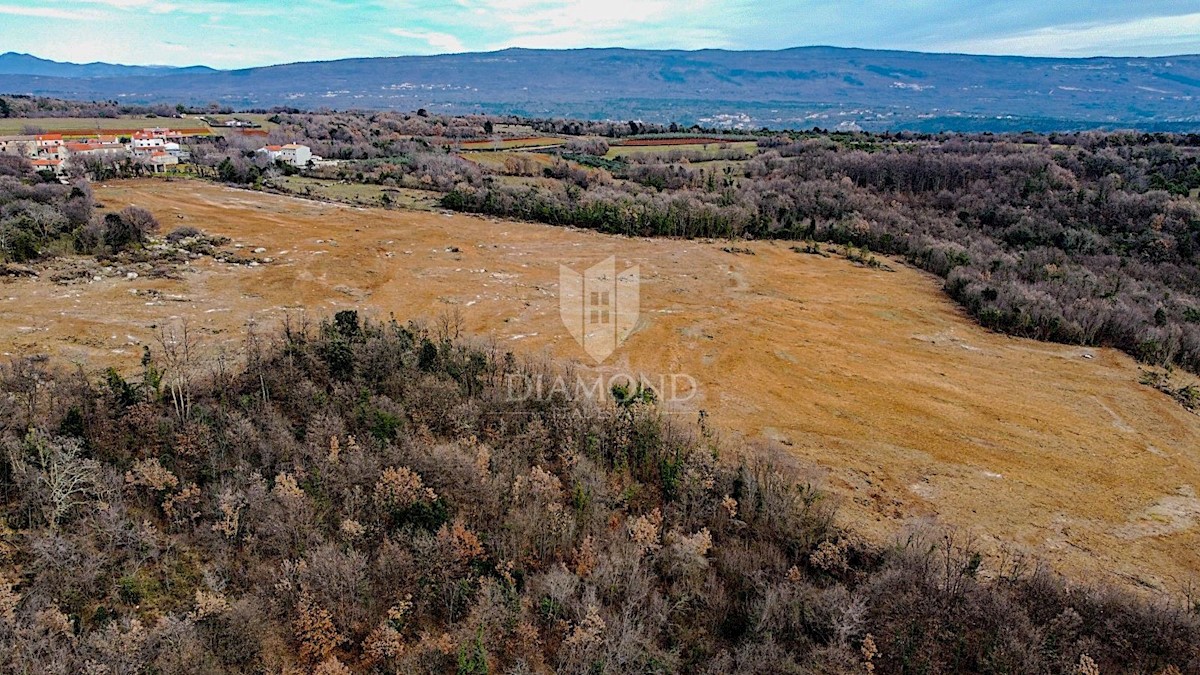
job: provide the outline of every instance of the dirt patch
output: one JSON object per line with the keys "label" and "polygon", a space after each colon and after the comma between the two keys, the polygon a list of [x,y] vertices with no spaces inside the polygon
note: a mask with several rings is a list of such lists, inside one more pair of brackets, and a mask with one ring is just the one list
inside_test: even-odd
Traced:
{"label": "dirt patch", "polygon": [[468,141],[464,141],[457,144],[460,149],[476,151],[499,150],[506,150],[518,148],[550,147],[564,145],[566,140],[558,137],[528,137],[524,138],[508,138]]}
{"label": "dirt patch", "polygon": [[0,278],[0,350],[14,354],[49,353],[96,368],[116,364],[132,371],[155,326],[184,316],[203,331],[210,350],[239,348],[249,321],[270,327],[301,307],[314,316],[354,307],[380,318],[435,317],[447,310],[460,312],[467,330],[492,336],[502,348],[574,359],[588,358],[561,323],[558,305],[559,265],[580,271],[615,255],[618,270],[641,266],[641,317],[630,339],[600,368],[692,375],[701,386],[697,399],[676,412],[689,421],[703,408],[720,434],[788,453],[812,469],[841,501],[843,517],[877,540],[888,540],[910,524],[932,520],[974,531],[987,546],[1021,548],[1082,579],[1104,577],[1128,584],[1176,590],[1200,568],[1200,532],[1194,495],[1180,492],[1182,486],[1200,486],[1200,418],[1159,392],[1140,384],[1137,364],[1120,352],[1039,343],[990,333],[974,324],[946,299],[937,280],[890,260],[894,273],[855,266],[843,259],[798,254],[785,244],[753,243],[754,256],[723,252],[728,243],[617,238],[579,230],[448,214],[362,209],[226,188],[202,182],[144,180],[98,186],[97,197],[112,209],[134,204],[151,209],[161,221],[194,226],[272,261],[255,267],[209,258],[188,261],[177,279],[105,277],[65,288],[41,278]]}

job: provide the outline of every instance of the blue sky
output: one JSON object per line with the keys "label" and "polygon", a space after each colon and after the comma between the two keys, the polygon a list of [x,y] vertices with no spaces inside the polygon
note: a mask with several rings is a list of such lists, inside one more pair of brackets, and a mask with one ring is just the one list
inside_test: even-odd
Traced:
{"label": "blue sky", "polygon": [[229,68],[308,60],[492,50],[515,46],[537,48],[597,47],[770,49],[814,45],[1049,56],[1200,54],[1200,4],[1195,0],[1085,0],[1074,2],[1023,0],[413,0],[0,0],[0,51],[20,51],[58,60],[185,65],[200,64]]}

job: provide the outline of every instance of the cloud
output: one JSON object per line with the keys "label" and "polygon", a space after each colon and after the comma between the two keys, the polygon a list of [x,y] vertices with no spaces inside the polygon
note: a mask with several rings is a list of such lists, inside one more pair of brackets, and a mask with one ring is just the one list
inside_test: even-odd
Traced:
{"label": "cloud", "polygon": [[405,32],[452,35],[459,49],[490,50],[510,47],[559,48],[606,46],[685,48],[733,46],[728,34],[728,27],[738,25],[737,14],[750,0],[692,0],[684,11],[676,0],[455,0],[443,3],[421,3],[404,0],[376,0],[381,12],[403,16],[406,24]]}
{"label": "cloud", "polygon": [[424,43],[435,53],[456,53],[468,51],[462,42],[456,37],[448,33],[420,30],[408,30],[400,28],[393,28],[386,31],[392,35],[409,40],[416,40]]}
{"label": "cloud", "polygon": [[97,20],[104,17],[96,12],[88,12],[77,10],[68,10],[49,7],[0,5],[0,15],[9,15],[66,20]]}
{"label": "cloud", "polygon": [[276,7],[257,5],[252,2],[231,2],[224,0],[179,0],[174,2],[165,0],[70,0],[74,3],[85,3],[104,6],[115,11],[145,13],[160,15],[172,14],[217,15],[226,15],[252,17],[277,15],[288,9],[281,6]]}
{"label": "cloud", "polygon": [[1077,24],[1045,27],[1015,34],[939,44],[938,49],[993,54],[1028,54],[1050,56],[1096,56],[1172,55],[1200,51],[1200,12],[1176,16],[1151,17],[1119,22]]}

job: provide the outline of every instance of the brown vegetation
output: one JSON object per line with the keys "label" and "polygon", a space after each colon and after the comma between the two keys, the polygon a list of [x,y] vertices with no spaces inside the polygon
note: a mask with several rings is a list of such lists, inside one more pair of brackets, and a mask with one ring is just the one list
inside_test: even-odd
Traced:
{"label": "brown vegetation", "polygon": [[1073,584],[1016,560],[983,581],[980,554],[957,533],[930,531],[893,547],[874,547],[834,524],[831,505],[800,475],[755,453],[748,455],[642,402],[507,397],[502,382],[553,371],[552,364],[518,359],[486,343],[440,337],[413,324],[365,323],[346,310],[315,327],[296,322],[244,344],[248,365],[187,380],[191,411],[182,416],[160,383],[183,365],[149,355],[138,378],[95,381],[36,362],[17,361],[0,373],[0,501],[6,525],[0,570],[0,664],[12,671],[157,673],[274,672],[534,673],[1085,672],[1120,670],[1155,673],[1200,669],[1200,621],[1191,605],[1143,600],[1113,590]]}

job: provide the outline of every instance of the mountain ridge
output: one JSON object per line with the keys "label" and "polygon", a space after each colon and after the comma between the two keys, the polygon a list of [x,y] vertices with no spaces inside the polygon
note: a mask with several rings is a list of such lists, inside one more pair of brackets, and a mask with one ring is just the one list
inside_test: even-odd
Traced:
{"label": "mountain ridge", "polygon": [[5,75],[72,77],[111,77],[137,75],[156,76],[189,72],[218,72],[216,68],[200,65],[180,67],[164,65],[130,65],[97,61],[86,63],[65,62],[42,58],[31,54],[9,51],[0,55],[0,74]]}
{"label": "mountain ridge", "polygon": [[1200,56],[1071,58],[950,54],[819,46],[773,50],[643,50],[623,48],[592,48],[572,50],[513,49],[428,56],[372,57],[289,63],[232,70],[93,64],[36,63],[25,72],[13,72],[11,54],[0,55],[0,91],[72,98],[114,99],[136,103],[217,103],[239,108],[299,107],[304,108],[427,109],[450,113],[481,113],[622,120],[627,119],[750,128],[812,127],[893,130],[1046,131],[1103,128],[1200,131]]}

